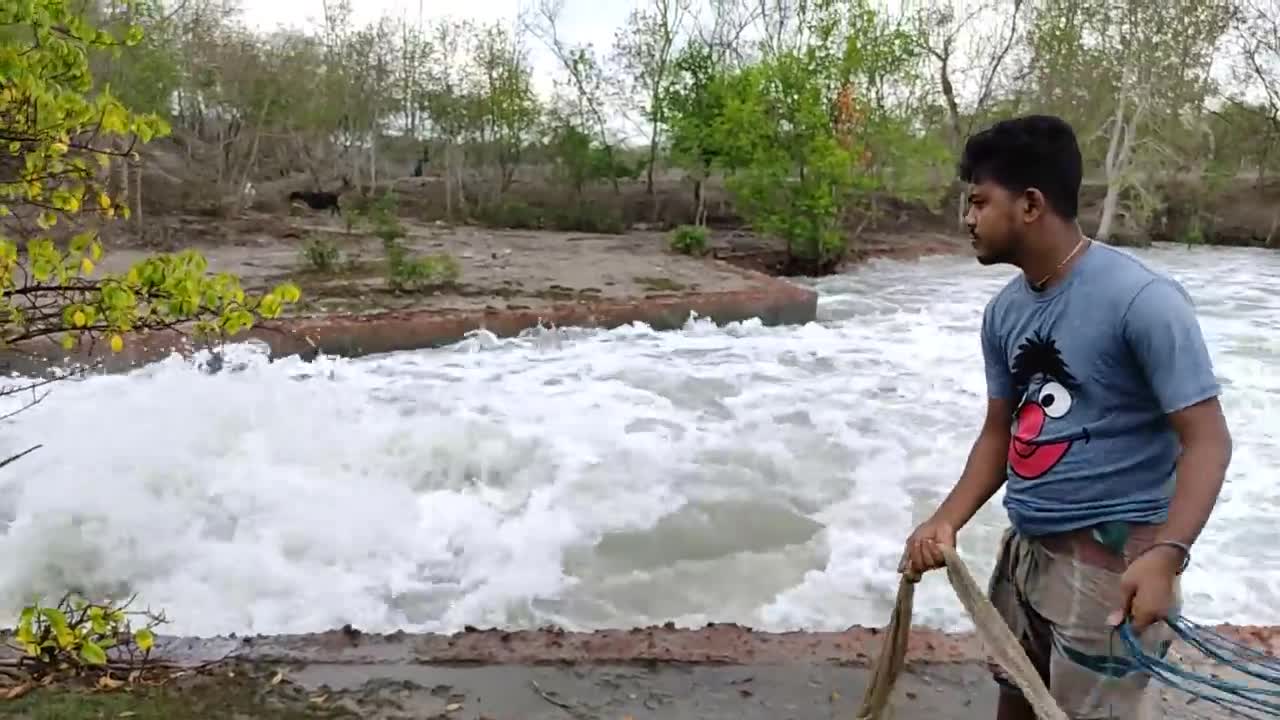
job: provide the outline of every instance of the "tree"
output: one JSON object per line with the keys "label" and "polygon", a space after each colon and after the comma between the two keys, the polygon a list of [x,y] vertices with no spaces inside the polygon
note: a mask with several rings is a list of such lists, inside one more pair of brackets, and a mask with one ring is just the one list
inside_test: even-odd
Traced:
{"label": "tree", "polygon": [[724,105],[713,146],[735,170],[727,182],[735,198],[757,229],[786,239],[792,264],[808,272],[825,273],[842,257],[847,244],[847,211],[852,203],[877,191],[884,176],[874,170],[877,159],[873,141],[887,136],[894,119],[890,113],[871,112],[866,91],[907,66],[912,57],[912,45],[902,32],[885,28],[868,2],[817,1],[799,8],[797,41],[785,42],[781,31],[775,38],[785,49],[772,51],[765,59],[732,75],[723,90]]}
{"label": "tree", "polygon": [[1173,136],[1184,132],[1201,133],[1206,99],[1211,91],[1211,59],[1229,23],[1232,8],[1229,0],[1044,0],[1037,9],[1033,38],[1038,87],[1044,105],[1074,119],[1095,159],[1099,158],[1107,189],[1096,237],[1108,240],[1126,195],[1131,198],[1129,213],[1139,218],[1156,205],[1151,182],[1161,169],[1186,167],[1189,159],[1178,154]]}
{"label": "tree", "polygon": [[515,171],[541,115],[541,108],[532,86],[532,69],[519,34],[510,33],[496,23],[478,30],[473,45],[473,66],[475,102],[478,108],[477,127],[477,140],[493,159],[498,169],[498,195],[505,193],[513,182]]}
{"label": "tree", "polygon": [[[559,22],[565,0],[539,0],[536,19],[526,25],[533,34],[540,39],[561,65],[568,79],[562,83],[558,82],[559,107],[553,108],[554,126],[563,127],[566,123],[578,132],[593,137],[593,146],[598,147],[606,158],[604,165],[611,170],[608,174],[616,194],[619,190],[619,167],[615,155],[615,147],[610,137],[607,120],[606,75],[592,45],[569,45],[559,34]],[[562,147],[578,147],[576,142]]]}
{"label": "tree", "polygon": [[463,138],[473,109],[467,93],[463,66],[465,45],[471,35],[471,23],[444,18],[433,29],[431,38],[432,66],[429,87],[425,94],[425,109],[436,137],[444,146],[446,217],[453,218],[455,189],[465,215],[466,199],[457,147]]}
{"label": "tree", "polygon": [[[278,316],[286,304],[298,301],[299,289],[288,283],[260,296],[247,295],[236,278],[227,274],[208,275],[205,259],[193,251],[148,258],[121,274],[94,277],[103,249],[92,224],[114,218],[118,209],[101,176],[113,157],[133,156],[132,146],[168,132],[168,124],[156,116],[132,113],[106,88],[95,90],[87,50],[137,44],[141,34],[135,25],[127,30],[123,40],[97,28],[72,9],[70,0],[45,0],[39,4],[17,3],[0,8],[0,26],[23,30],[0,35],[0,213],[0,346],[9,351],[22,351],[41,341],[56,341],[67,351],[105,340],[112,351],[120,351],[129,332],[193,326],[197,333],[208,336],[234,335],[251,327],[258,318]],[[0,388],[0,396],[32,391],[38,384]],[[0,462],[6,465],[30,450]]]}
{"label": "tree", "polygon": [[[646,177],[646,190],[650,197],[654,197],[654,177],[662,131],[666,123],[668,111],[666,104],[672,66],[676,51],[676,42],[689,10],[689,0],[651,0],[648,7],[636,9],[628,17],[627,24],[618,31],[615,40],[615,54],[623,71],[629,75],[633,83],[632,95],[639,97],[642,115],[648,123],[649,149]],[[658,211],[655,203],[652,211]]]}
{"label": "tree", "polygon": [[670,152],[673,160],[691,174],[694,181],[695,225],[706,225],[705,185],[718,161],[722,164],[726,156],[722,133],[718,125],[728,103],[727,68],[719,62],[717,55],[707,43],[699,41],[687,44],[674,61],[664,103],[668,115],[667,122],[670,128]]}
{"label": "tree", "polygon": [[1238,61],[1234,68],[1234,76],[1243,89],[1252,90],[1255,97],[1251,98],[1244,92],[1232,98],[1233,110],[1238,114],[1253,114],[1256,118],[1239,118],[1239,124],[1262,132],[1252,135],[1252,144],[1257,156],[1257,186],[1262,185],[1280,139],[1280,0],[1241,0],[1236,36],[1238,45]]}
{"label": "tree", "polygon": [[[966,140],[975,129],[975,124],[984,121],[1003,79],[1007,63],[1024,34],[1019,24],[1026,0],[983,0],[979,3],[960,0],[927,0],[914,9],[914,32],[911,36],[935,66],[936,81],[947,115],[948,140],[954,158],[958,159]],[[961,188],[956,223],[962,227],[966,210],[965,190]],[[965,103],[961,94],[965,85],[973,86],[975,90],[969,103]]]}

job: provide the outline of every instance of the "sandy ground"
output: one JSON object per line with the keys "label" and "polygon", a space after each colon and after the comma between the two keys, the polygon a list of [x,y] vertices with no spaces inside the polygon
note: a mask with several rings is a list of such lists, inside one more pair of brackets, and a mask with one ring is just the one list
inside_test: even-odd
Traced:
{"label": "sandy ground", "polygon": [[[724,263],[676,254],[667,249],[667,233],[640,231],[619,235],[497,230],[402,220],[408,234],[403,244],[419,253],[448,253],[458,260],[462,271],[457,286],[418,293],[393,293],[386,289],[382,243],[358,231],[348,235],[340,222],[317,213],[298,218],[258,213],[222,224],[216,237],[209,236],[210,227],[191,221],[189,232],[175,231],[172,240],[161,248],[110,247],[100,267],[107,271],[120,271],[157,250],[198,249],[209,259],[210,270],[234,272],[251,288],[287,279],[297,282],[305,293],[298,314],[317,314],[415,308],[450,310],[535,310],[566,301],[652,299],[684,293],[716,293],[750,289],[755,281],[737,268],[762,269],[778,248],[746,232],[725,231],[712,233],[711,256],[730,260]],[[959,252],[968,249],[963,238],[927,233],[916,233],[899,236],[869,236],[855,256],[887,255],[905,257],[938,252]],[[341,249],[345,266],[335,273],[320,273],[309,267],[302,255],[302,247],[313,238],[325,238]]]}
{"label": "sandy ground", "polygon": [[[235,244],[192,244],[208,258],[210,270],[235,272],[250,288],[289,279],[301,285],[305,301],[299,312],[305,314],[427,307],[456,310],[493,309],[525,309],[578,298],[603,299],[639,298],[680,291],[731,291],[749,288],[749,278],[731,268],[666,251],[664,236],[654,233],[611,235],[492,230],[405,222],[407,248],[420,253],[448,253],[458,260],[461,270],[458,286],[421,293],[393,293],[386,289],[381,241],[356,233],[349,236],[336,224],[310,218],[290,225],[292,229],[260,235],[244,234]],[[346,266],[333,273],[321,273],[309,267],[302,256],[302,247],[314,237],[326,238],[340,249]],[[148,251],[137,249],[110,250],[102,265],[115,272],[145,257]],[[264,216],[263,227],[282,218]]]}

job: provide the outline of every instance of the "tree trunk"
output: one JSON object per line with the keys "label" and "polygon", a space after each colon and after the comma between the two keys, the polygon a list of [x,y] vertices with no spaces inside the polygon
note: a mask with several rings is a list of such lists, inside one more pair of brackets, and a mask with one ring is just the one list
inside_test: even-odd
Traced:
{"label": "tree trunk", "polygon": [[1105,241],[1109,239],[1117,210],[1120,193],[1123,186],[1124,176],[1132,149],[1140,112],[1138,107],[1126,116],[1126,96],[1121,93],[1113,119],[1109,144],[1104,167],[1107,190],[1104,198],[1102,214],[1096,235],[1098,239]]}
{"label": "tree trunk", "polygon": [[[940,84],[947,110],[950,123],[950,131],[955,155],[958,159],[963,151],[964,137],[960,112],[953,83],[950,78],[949,63],[949,47],[940,57]],[[962,187],[959,191],[959,201],[957,207],[956,223],[958,228],[965,229],[966,201],[966,190]]]}
{"label": "tree trunk", "polygon": [[452,222],[453,218],[452,203],[452,177],[453,179],[452,167],[451,144],[447,140],[444,149],[445,160],[444,164],[445,188],[445,212],[446,220]]}
{"label": "tree trunk", "polygon": [[652,124],[651,133],[651,138],[646,183],[646,190],[651,199],[655,196],[654,179],[654,172],[657,156],[657,149],[659,129],[656,119]]}
{"label": "tree trunk", "polygon": [[1109,180],[1103,203],[1102,214],[1096,234],[1096,239],[1106,241],[1110,238],[1111,231],[1118,205],[1119,195],[1119,185]]}
{"label": "tree trunk", "polygon": [[454,152],[454,167],[457,192],[457,196],[459,201],[459,209],[464,222],[469,216],[469,210],[466,192],[464,173],[466,160],[463,146],[459,145],[453,148]]}
{"label": "tree trunk", "polygon": [[143,195],[142,186],[143,166],[139,162],[136,167],[135,180],[136,197],[134,215],[136,226],[141,230],[143,219]]}
{"label": "tree trunk", "polygon": [[706,221],[705,192],[705,182],[703,178],[698,178],[695,182],[695,224],[701,227],[705,227]]}

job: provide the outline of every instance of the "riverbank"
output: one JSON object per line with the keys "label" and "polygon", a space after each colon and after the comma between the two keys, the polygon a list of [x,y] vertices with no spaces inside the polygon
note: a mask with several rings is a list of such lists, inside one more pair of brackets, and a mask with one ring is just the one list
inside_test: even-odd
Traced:
{"label": "riverbank", "polygon": [[[816,319],[817,294],[802,283],[772,276],[766,272],[777,249],[747,232],[713,232],[706,257],[694,257],[671,252],[667,233],[641,231],[618,235],[534,231],[504,231],[401,220],[407,234],[402,243],[412,253],[446,255],[458,262],[458,280],[421,291],[395,291],[389,286],[382,242],[360,232],[348,232],[338,219],[313,215],[297,218],[265,214],[254,214],[214,227],[194,217],[178,222],[164,245],[110,247],[100,266],[105,272],[120,271],[153,252],[193,248],[205,254],[212,272],[228,271],[240,276],[246,288],[261,289],[289,279],[302,287],[303,299],[288,317],[266,323],[235,340],[257,339],[270,345],[273,356],[325,354],[351,356],[435,347],[454,343],[481,329],[505,338],[541,326],[609,328],[640,322],[660,330],[680,328],[694,315],[722,324],[756,319],[767,325],[803,324]],[[77,362],[96,358],[109,370],[121,370],[200,347],[175,331],[127,338],[124,352],[112,355],[103,351],[70,355]],[[963,239],[934,232],[869,237],[855,257],[909,257],[964,250]],[[10,368],[20,372],[69,358],[59,347],[44,342],[30,349],[35,357],[10,359]],[[332,265],[323,267],[314,260],[314,247],[323,246]]]}
{"label": "riverbank", "polygon": [[[89,718],[415,718],[470,720],[636,719],[812,720],[853,717],[870,677],[870,668],[882,638],[874,629],[855,628],[843,633],[763,633],[733,625],[715,625],[700,629],[651,628],[577,633],[549,629],[522,632],[470,631],[451,636],[400,634],[374,637],[349,629],[316,635],[269,638],[168,639],[161,642],[156,660],[202,669],[168,672],[163,684],[92,694],[64,686],[36,690],[18,700],[0,703],[0,717]],[[994,716],[995,694],[979,643],[972,637],[917,628],[913,634],[908,669],[897,685],[894,704],[898,720],[987,720]],[[1179,691],[1160,689],[1158,718],[1224,718]],[[1274,653],[1280,644],[1280,634],[1273,628],[1224,629],[1234,637]],[[1218,671],[1178,646],[1175,661],[1199,672]]]}

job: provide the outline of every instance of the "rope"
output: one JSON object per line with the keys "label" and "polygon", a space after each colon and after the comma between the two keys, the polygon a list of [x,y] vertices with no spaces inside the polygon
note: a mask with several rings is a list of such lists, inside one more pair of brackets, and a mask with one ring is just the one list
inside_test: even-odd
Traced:
{"label": "rope", "polygon": [[[1039,720],[1069,720],[1050,694],[1042,679],[1016,638],[954,550],[943,546],[947,577],[993,657],[1007,673],[1011,681],[1020,689]],[[855,720],[885,720],[890,697],[896,682],[904,667],[912,616],[914,588],[920,578],[904,575],[899,586],[895,607],[885,634],[884,642]]]}
{"label": "rope", "polygon": [[[1129,622],[1122,623],[1116,634],[1138,668],[1160,683],[1253,720],[1280,718],[1280,659],[1229,639],[1212,629],[1179,617],[1165,621],[1188,647],[1199,652],[1211,661],[1273,686],[1269,688],[1252,687],[1213,676],[1192,672],[1144,650]],[[992,656],[1020,690],[1039,720],[1069,720],[1052,696],[1016,638],[953,549],[942,546],[947,577]],[[920,578],[904,574],[899,586],[895,607],[856,720],[884,720],[894,686],[904,668],[913,608],[914,587]]]}
{"label": "rope", "polygon": [[1280,689],[1273,686],[1280,686],[1280,662],[1260,651],[1238,643],[1207,627],[1180,618],[1167,621],[1182,641],[1214,662],[1269,684],[1272,688],[1251,687],[1247,685],[1222,679],[1216,675],[1204,675],[1181,668],[1162,658],[1149,655],[1142,648],[1128,623],[1121,625],[1117,634],[1139,668],[1163,684],[1252,720],[1280,717]]}

